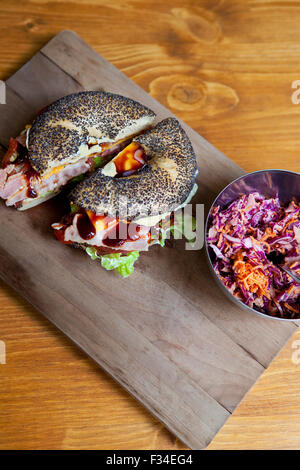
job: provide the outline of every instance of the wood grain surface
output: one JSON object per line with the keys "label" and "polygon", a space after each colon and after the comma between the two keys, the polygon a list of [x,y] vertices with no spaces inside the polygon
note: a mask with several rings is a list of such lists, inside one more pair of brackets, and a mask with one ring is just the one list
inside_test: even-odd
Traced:
{"label": "wood grain surface", "polygon": [[[22,10],[13,2],[1,2],[0,9],[3,23],[1,61],[2,78],[6,78],[31,56],[45,41],[46,31],[51,35],[66,27],[75,29],[94,47],[146,90],[218,146],[218,139],[213,139],[214,130],[224,144],[220,148],[232,157],[226,146],[237,153],[235,160],[239,163],[243,162],[241,152],[252,152],[250,161],[253,166],[247,167],[247,157],[241,165],[249,171],[270,166],[298,170],[296,126],[299,110],[291,101],[291,81],[297,78],[297,68],[292,78],[287,70],[290,50],[290,69],[295,70],[293,59],[297,42],[296,7],[277,8],[264,2],[239,2],[199,2],[197,8],[188,3],[150,7],[147,2],[113,2],[109,8],[99,2],[68,8],[66,3],[55,4],[52,8],[39,2],[29,3]],[[8,364],[0,366],[0,372],[5,384],[1,389],[1,417],[0,446],[6,448],[181,448],[182,444],[169,435],[167,431],[147,414],[74,348],[16,296],[3,287],[1,301],[1,320],[0,339],[6,340]],[[299,448],[299,411],[296,400],[299,383],[296,364],[291,361],[292,350],[290,343],[249,395],[210,446],[222,448]],[[268,50],[262,54],[261,41],[270,49],[270,29],[273,24],[276,31],[278,61],[268,61]],[[268,28],[262,28],[266,37],[255,37],[253,24],[262,18],[262,10],[268,19]],[[275,62],[282,82],[281,91],[275,87]],[[13,36],[7,35],[10,15],[16,23]],[[81,83],[80,70],[72,70],[72,62],[69,71],[77,83]],[[238,99],[232,106],[232,91],[239,88]],[[257,74],[264,78],[265,89],[256,83]],[[286,26],[287,32],[280,37],[279,21]],[[278,49],[284,37],[285,42],[281,60]],[[248,74],[248,86],[244,89],[240,82]],[[121,34],[106,27],[112,22]],[[18,61],[10,72],[12,56]],[[261,149],[270,161],[261,158]],[[22,22],[27,15],[29,19],[25,27]],[[129,31],[128,24],[134,24],[134,31]],[[142,14],[143,28],[137,19]],[[244,28],[250,34],[247,43]],[[270,344],[277,339],[270,335]],[[224,27],[232,21],[233,28]],[[247,102],[251,97],[253,109]],[[248,337],[249,344],[256,340]],[[229,99],[231,106],[225,106]],[[109,49],[114,57],[109,57]]]}
{"label": "wood grain surface", "polygon": [[[17,290],[117,380],[190,447],[197,449],[207,446],[243,397],[297,327],[292,323],[281,323],[243,312],[226,299],[216,286],[208,270],[204,250],[186,251],[182,242],[170,250],[156,247],[151,250],[151,256],[141,256],[134,275],[124,281],[118,276],[100,269],[97,263],[91,262],[82,251],[69,250],[57,241],[49,229],[52,222],[58,220],[66,209],[63,196],[39,207],[22,213],[0,206],[0,277]],[[11,135],[17,135],[42,107],[62,96],[86,88],[99,89],[121,93],[137,100],[156,111],[158,121],[171,113],[84,42],[78,35],[71,31],[63,31],[56,36],[6,82],[5,114],[0,117],[0,143],[5,147]],[[219,191],[233,179],[243,174],[242,170],[189,127],[182,123],[194,146],[199,169],[197,180],[199,188],[193,200],[208,207]]]}

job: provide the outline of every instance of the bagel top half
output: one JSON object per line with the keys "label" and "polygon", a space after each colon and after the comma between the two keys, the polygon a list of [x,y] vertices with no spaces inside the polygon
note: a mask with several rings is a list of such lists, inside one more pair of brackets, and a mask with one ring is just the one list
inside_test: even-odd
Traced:
{"label": "bagel top half", "polygon": [[93,147],[89,148],[89,143],[113,143],[138,133],[148,127],[155,118],[155,114],[152,110],[129,98],[116,94],[99,91],[85,91],[66,96],[49,105],[35,120],[29,131],[27,146],[29,159],[33,168],[42,175],[46,174],[56,167],[77,161],[93,152]]}
{"label": "bagel top half", "polygon": [[98,170],[88,178],[78,184],[69,196],[71,202],[85,209],[99,214],[104,213],[112,217],[124,217],[128,220],[136,220],[142,217],[153,216],[171,212],[177,208],[186,201],[194,186],[197,173],[197,166],[195,154],[190,140],[176,118],[167,118],[141,135],[132,140],[143,146],[149,162],[136,173],[129,176],[111,177],[103,174],[102,169]]}

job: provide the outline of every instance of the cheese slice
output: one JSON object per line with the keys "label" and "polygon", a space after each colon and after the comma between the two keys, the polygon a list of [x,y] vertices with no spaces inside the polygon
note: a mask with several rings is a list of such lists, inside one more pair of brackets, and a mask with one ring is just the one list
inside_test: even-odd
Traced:
{"label": "cheese slice", "polygon": [[102,173],[106,176],[114,177],[118,174],[121,175],[126,172],[132,170],[136,171],[144,165],[142,163],[134,158],[135,151],[141,147],[136,142],[132,142],[127,146],[114,157],[111,161],[106,164],[102,170]]}
{"label": "cheese slice", "polygon": [[46,179],[53,175],[54,174],[56,174],[63,170],[67,165],[61,165],[56,167],[55,167],[48,173],[42,176],[42,179]]}
{"label": "cheese slice", "polygon": [[91,157],[95,154],[99,154],[115,145],[123,142],[124,141],[128,140],[128,137],[115,142],[109,143],[103,143],[99,144],[93,138],[89,144],[94,143],[90,148],[87,144],[82,144],[79,149],[79,154],[80,158],[78,158],[74,161],[61,165],[54,167],[47,173],[41,177],[44,179],[46,179],[53,175],[58,173],[64,169],[67,165],[71,165],[76,163],[80,160],[85,157]]}
{"label": "cheese slice", "polygon": [[86,210],[86,212],[97,232],[99,232],[108,229],[106,228],[111,228],[118,223],[117,219],[112,218],[104,215],[97,215],[93,212],[89,210]]}

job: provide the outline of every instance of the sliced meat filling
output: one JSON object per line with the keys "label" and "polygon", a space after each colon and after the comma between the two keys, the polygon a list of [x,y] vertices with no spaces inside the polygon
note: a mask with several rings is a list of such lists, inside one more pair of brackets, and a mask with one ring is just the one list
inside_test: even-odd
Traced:
{"label": "sliced meat filling", "polygon": [[69,181],[75,177],[85,173],[91,169],[92,165],[89,159],[84,159],[72,164],[64,166],[61,171],[53,172],[48,176],[42,177],[36,172],[32,168],[28,160],[26,158],[22,164],[12,164],[0,170],[0,197],[6,200],[6,205],[9,206],[15,205],[16,203],[28,198],[35,198],[49,192],[56,192]]}
{"label": "sliced meat filling", "polygon": [[[112,156],[121,151],[128,143],[128,139],[112,145],[111,143],[101,144],[103,151],[98,152],[87,156],[74,163],[56,167],[48,174],[41,176],[32,168],[27,156],[27,150],[24,146],[24,134],[14,139],[10,139],[10,144],[7,152],[2,161],[2,169],[0,169],[0,197],[5,200],[7,206],[19,205],[24,200],[42,197],[47,194],[59,192],[61,188],[74,178],[94,169],[102,164]],[[94,143],[89,146],[92,148]]]}
{"label": "sliced meat filling", "polygon": [[[94,247],[98,254],[120,253],[128,253],[132,251],[148,251],[151,239],[151,227],[144,226],[110,217],[102,214],[98,214],[81,209],[75,214],[70,214],[62,223],[52,224],[56,237],[65,244],[75,244],[83,247],[90,246]],[[122,150],[101,170],[106,174],[114,177],[127,176],[136,172],[148,161],[144,150],[137,142],[132,142]]]}
{"label": "sliced meat filling", "polygon": [[66,244],[74,244],[86,246],[93,246],[100,253],[109,253],[137,251],[147,251],[149,247],[150,235],[151,228],[133,223],[131,223],[103,215],[97,215],[90,211],[81,210],[61,223],[53,224],[52,226],[58,239]]}
{"label": "sliced meat filling", "polygon": [[109,162],[104,167],[102,171],[105,175],[114,177],[127,176],[135,173],[147,163],[147,157],[145,152],[141,145],[135,142],[132,142],[128,145]]}

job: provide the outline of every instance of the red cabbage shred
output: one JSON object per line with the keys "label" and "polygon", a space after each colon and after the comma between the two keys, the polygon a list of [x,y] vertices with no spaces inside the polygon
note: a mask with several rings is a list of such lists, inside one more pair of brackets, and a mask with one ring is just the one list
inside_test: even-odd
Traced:
{"label": "red cabbage shred", "polygon": [[220,210],[219,206],[214,207],[207,240],[214,257],[213,266],[218,276],[228,290],[245,304],[256,310],[274,317],[300,319],[300,285],[279,266],[288,265],[292,271],[300,276],[300,203],[294,199],[287,205],[281,205],[278,197],[268,199],[256,191],[242,196],[233,202],[224,210]]}

